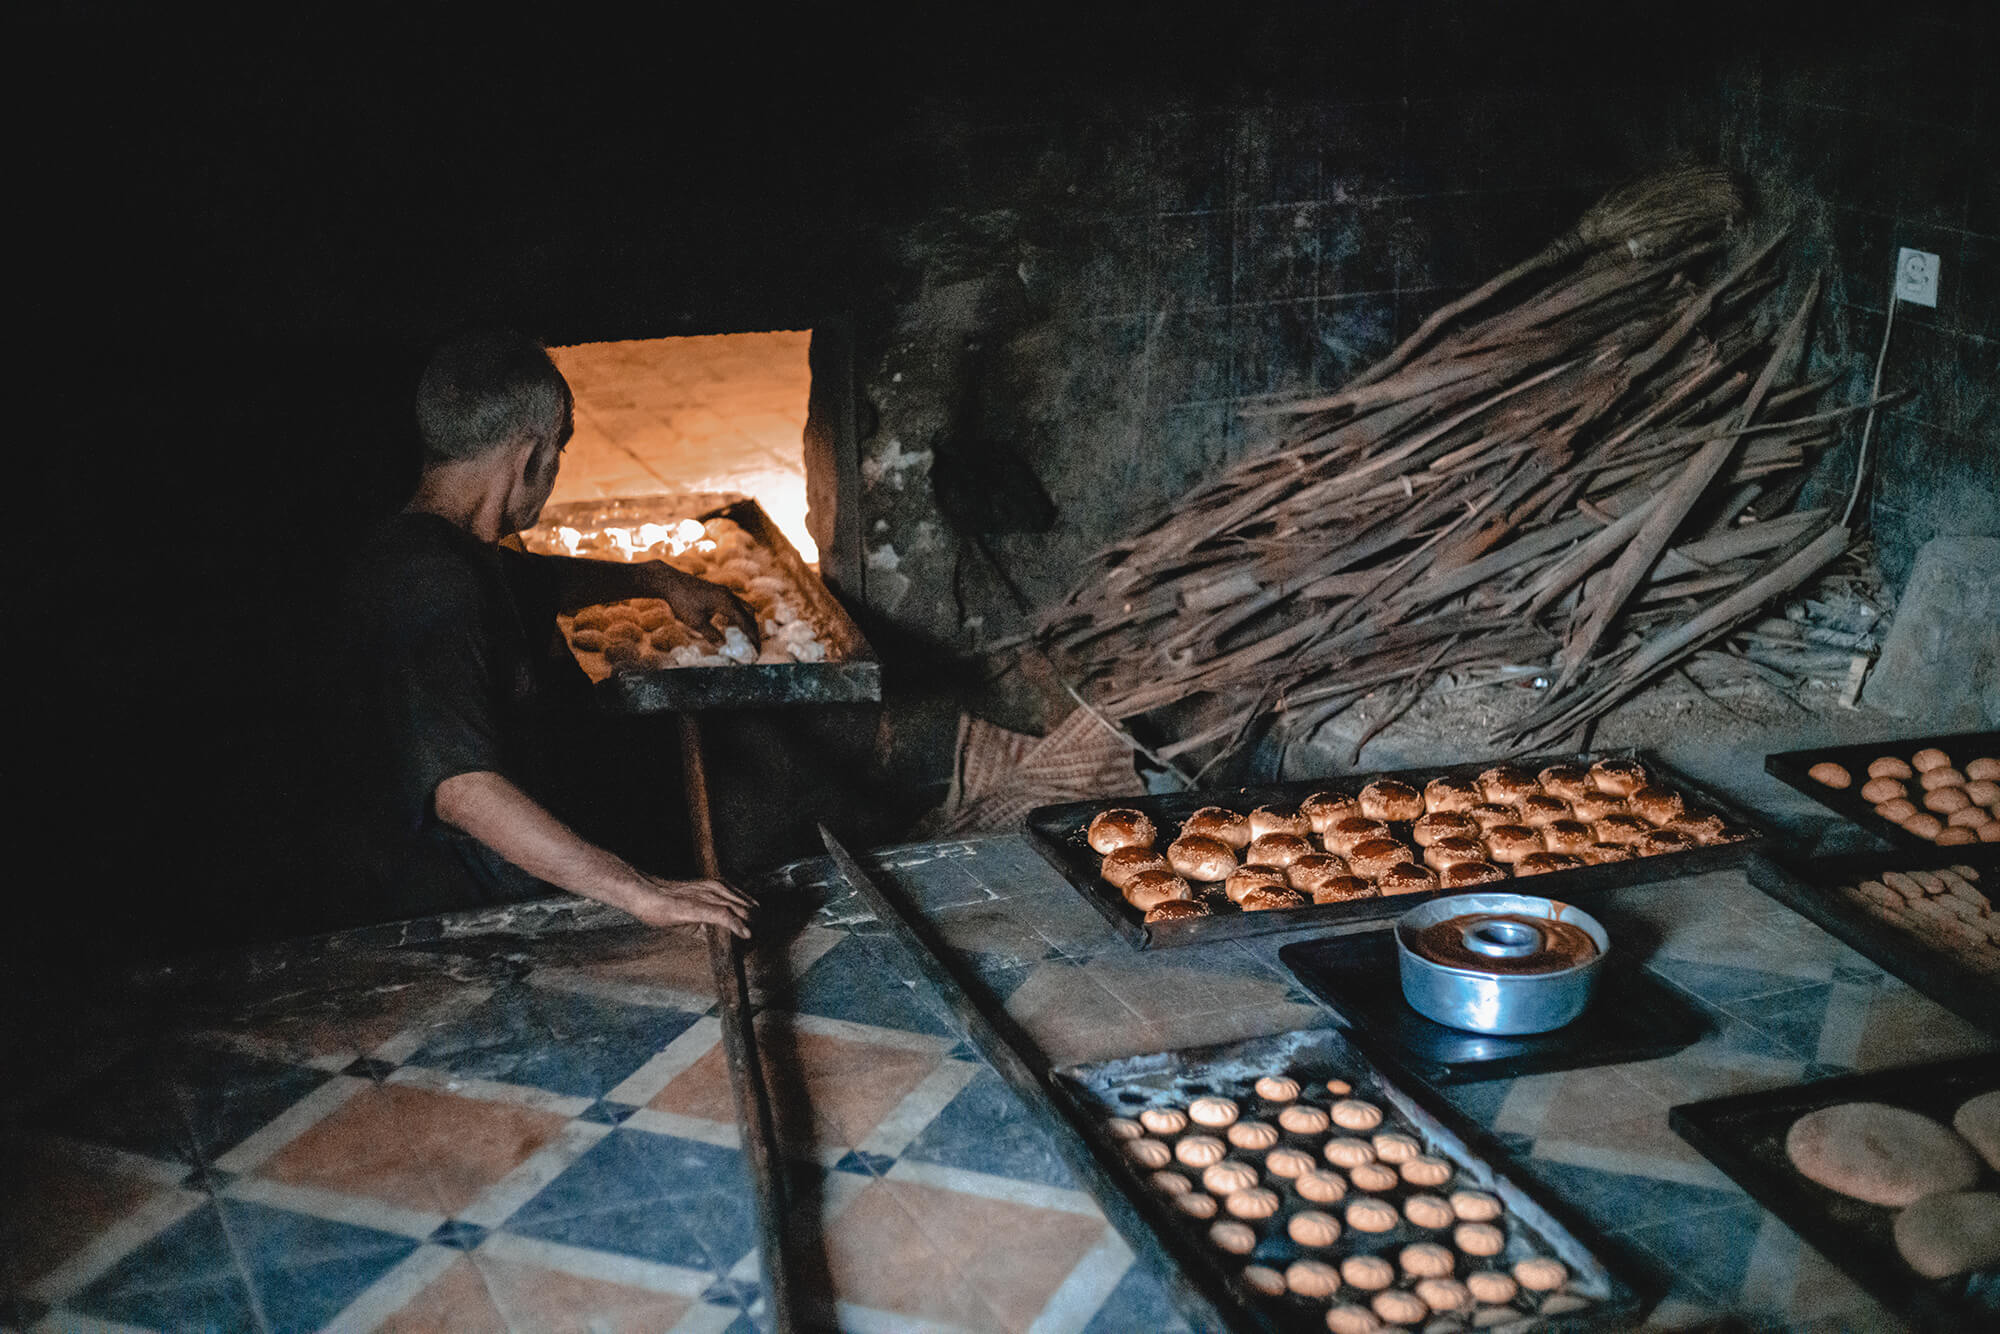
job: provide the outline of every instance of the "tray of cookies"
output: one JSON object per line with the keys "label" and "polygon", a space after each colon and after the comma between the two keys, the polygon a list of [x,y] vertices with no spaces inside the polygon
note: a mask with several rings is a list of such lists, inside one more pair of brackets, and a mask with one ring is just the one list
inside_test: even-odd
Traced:
{"label": "tray of cookies", "polygon": [[2000,1327],[2000,1062],[1987,1054],[1679,1105],[1668,1113],[1672,1128],[1892,1311],[1920,1329],[1953,1330]]}
{"label": "tray of cookies", "polygon": [[1446,1322],[1450,1328],[1548,1329],[1617,1327],[1640,1313],[1641,1295],[1552,1203],[1475,1147],[1482,1137],[1445,1104],[1399,1087],[1334,1030],[1303,1030],[1214,1047],[1159,1053],[1070,1067],[1054,1073],[1057,1095],[1078,1131],[1122,1165],[1120,1188],[1178,1265],[1197,1274],[1205,1288],[1232,1293],[1246,1329],[1362,1331]]}
{"label": "tray of cookies", "polygon": [[1996,873],[1954,858],[1960,848],[1790,862],[1766,855],[1753,855],[1747,866],[1748,879],[1763,892],[1803,915],[1934,1001],[2000,1037],[2000,913],[1994,910]]}
{"label": "tray of cookies", "polygon": [[1814,748],[1766,755],[1765,769],[1774,777],[1893,844],[1919,850],[1943,847],[1983,863],[2000,864],[2000,732],[1985,731],[1887,740],[1857,745]]}
{"label": "tray of cookies", "polygon": [[1073,802],[1036,808],[1023,821],[1031,843],[1129,941],[1141,949],[1314,927],[1364,926],[1391,920],[1425,897],[1535,876],[1534,893],[1566,898],[1597,889],[1691,875],[1732,863],[1767,834],[1753,818],[1641,751],[1622,750],[1459,765],[1134,798]]}

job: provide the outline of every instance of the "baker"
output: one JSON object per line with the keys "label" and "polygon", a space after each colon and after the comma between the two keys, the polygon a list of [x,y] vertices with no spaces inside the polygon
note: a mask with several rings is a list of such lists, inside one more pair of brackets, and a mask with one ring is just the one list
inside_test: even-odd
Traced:
{"label": "baker", "polygon": [[512,332],[486,331],[464,335],[437,349],[420,380],[415,408],[424,457],[414,497],[364,543],[349,572],[343,600],[346,699],[339,715],[358,808],[350,811],[351,853],[375,912],[398,916],[542,897],[561,889],[614,906],[649,924],[706,923],[747,936],[751,899],[718,880],[666,878],[640,869],[577,826],[592,814],[560,762],[559,743],[590,715],[590,684],[564,643],[555,614],[628,597],[662,597],[688,626],[737,625],[757,643],[756,619],[730,592],[657,561],[627,564],[531,554],[504,540],[535,524],[553,489],[573,424],[572,392],[542,345]]}

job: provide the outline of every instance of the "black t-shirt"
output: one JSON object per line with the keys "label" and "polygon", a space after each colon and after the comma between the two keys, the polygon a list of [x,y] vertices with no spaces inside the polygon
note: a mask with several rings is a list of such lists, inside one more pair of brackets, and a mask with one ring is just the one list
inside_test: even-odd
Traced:
{"label": "black t-shirt", "polygon": [[437,786],[455,775],[479,771],[499,772],[552,810],[564,805],[552,758],[554,737],[572,717],[590,709],[590,682],[561,642],[548,564],[533,555],[486,544],[434,514],[399,514],[381,526],[358,552],[344,592],[345,708],[341,711],[355,810],[357,857],[394,916],[541,896],[555,891],[437,818],[433,801]]}

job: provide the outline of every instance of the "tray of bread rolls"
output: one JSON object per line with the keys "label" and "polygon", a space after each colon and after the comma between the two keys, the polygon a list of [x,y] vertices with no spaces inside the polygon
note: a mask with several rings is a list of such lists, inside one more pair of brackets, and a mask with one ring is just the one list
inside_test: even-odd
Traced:
{"label": "tray of bread rolls", "polygon": [[1748,877],[1763,892],[1809,919],[1918,991],[1992,1034],[2000,1037],[2000,914],[1993,902],[2000,889],[2000,872],[1956,859],[1957,848],[1794,861],[1766,854],[1752,855],[1747,867]]}
{"label": "tray of bread rolls", "polygon": [[2000,1328],[2000,1058],[1985,1054],[1683,1104],[1668,1112],[1672,1128],[1889,1309],[1917,1328],[1944,1331]]}
{"label": "tray of bread rolls", "polygon": [[1399,1087],[1335,1030],[1303,1030],[1218,1046],[1115,1059],[1055,1071],[1054,1089],[1070,1120],[1114,1170],[1120,1188],[1169,1257],[1209,1292],[1228,1292],[1242,1328],[1281,1331],[1365,1331],[1391,1327],[1550,1329],[1623,1327],[1643,1305],[1639,1292],[1540,1189],[1511,1176],[1478,1130],[1426,1089]]}
{"label": "tray of bread rolls", "polygon": [[1126,939],[1141,949],[1314,927],[1360,926],[1391,920],[1427,897],[1532,877],[1532,893],[1563,899],[1601,889],[1696,874],[1733,863],[1768,835],[1758,821],[1641,750],[1547,755],[1514,762],[1480,762],[1246,787],[1050,805],[1029,812],[1023,824],[1031,842]]}
{"label": "tray of bread rolls", "polygon": [[1985,731],[1887,740],[1857,745],[1814,748],[1766,755],[1766,772],[1894,845],[1919,850],[1942,848],[1983,863],[2000,864],[2000,732]]}

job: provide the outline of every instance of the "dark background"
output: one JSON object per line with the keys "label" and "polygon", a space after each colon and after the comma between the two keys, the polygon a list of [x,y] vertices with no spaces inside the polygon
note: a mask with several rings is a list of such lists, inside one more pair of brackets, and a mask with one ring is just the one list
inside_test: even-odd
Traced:
{"label": "dark background", "polygon": [[[427,348],[464,323],[504,321],[554,343],[808,325],[829,310],[854,313],[865,397],[973,219],[1004,211],[1060,221],[1121,183],[1119,147],[1171,108],[1231,135],[1225,166],[1150,161],[1144,180],[1180,182],[1185,196],[1143,207],[1200,218],[1208,184],[1241,181],[1268,125],[1299,137],[1295,107],[1397,106],[1395,174],[1433,198],[1477,195],[1480,226],[1407,231],[1430,305],[1542,243],[1602,187],[1669,149],[1714,152],[1823,201],[1846,197],[1944,229],[1952,309],[1916,326],[1913,366],[1941,368],[1929,407],[1888,434],[1949,490],[1992,476],[1994,354],[1991,26],[1976,5],[1905,5],[1886,34],[1808,6],[1426,3],[1226,8],[847,7],[633,28],[590,12],[502,22],[467,8],[341,19],[149,17],[71,6],[18,55],[37,94],[17,133],[32,185],[16,197],[32,235],[14,251],[29,324],[30,469],[15,504],[27,618],[15,640],[37,654],[23,694],[29,835],[46,869],[17,875],[15,950],[42,961],[155,956],[326,925],[343,915],[313,840],[325,621],[345,544],[398,502],[414,471],[410,397]],[[942,583],[918,574],[915,600],[860,608],[885,644],[907,631],[917,677],[950,658]],[[1285,346],[1282,327],[1216,329],[1238,349],[1217,404],[1297,387],[1279,375],[1256,379],[1239,349]],[[1118,223],[1035,233],[1042,257],[1116,254]],[[1093,541],[1131,521],[1116,495],[1085,513],[1055,479],[1064,530]],[[1872,354],[1881,306],[1857,277],[1834,347]],[[1176,446],[1166,422],[1156,493],[1218,459]],[[884,800],[917,809],[936,789],[935,763]],[[1936,527],[1923,486],[1875,501]],[[1023,580],[1055,587],[1074,553],[1058,544]],[[1837,258],[1842,214],[1826,210],[1816,234]],[[1851,244],[1861,273],[1888,241],[1872,234]],[[1409,302],[1385,316],[1384,338],[1423,314]]]}

